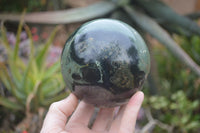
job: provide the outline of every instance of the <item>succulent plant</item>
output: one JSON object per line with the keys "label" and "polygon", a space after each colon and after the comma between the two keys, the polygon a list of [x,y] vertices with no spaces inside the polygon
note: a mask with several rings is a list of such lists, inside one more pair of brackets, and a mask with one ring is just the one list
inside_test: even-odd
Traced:
{"label": "succulent plant", "polygon": [[120,21],[112,19],[98,19],[85,23],[72,34],[67,41],[64,48],[63,48],[61,60],[61,65],[63,77],[67,86],[78,98],[83,100],[88,103],[92,104],[98,107],[111,107],[121,105],[127,102],[128,99],[137,91],[141,89],[145,79],[149,73],[150,65],[150,58],[148,49],[144,41],[137,31],[130,26]]}

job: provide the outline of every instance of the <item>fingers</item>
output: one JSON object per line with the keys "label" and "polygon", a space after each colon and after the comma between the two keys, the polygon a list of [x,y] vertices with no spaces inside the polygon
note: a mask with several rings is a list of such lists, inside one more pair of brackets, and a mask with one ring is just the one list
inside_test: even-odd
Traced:
{"label": "fingers", "polygon": [[113,132],[117,132],[117,131],[121,133],[121,132],[128,133],[132,133],[134,131],[135,127],[135,125],[138,113],[144,98],[144,96],[143,92],[140,91],[138,92],[133,96],[132,97],[129,101],[127,105],[122,107],[120,110],[118,115],[115,120],[114,120],[110,130]]}
{"label": "fingers", "polygon": [[127,105],[126,109],[125,109],[121,124],[121,127],[126,127],[122,129],[124,131],[122,132],[132,133],[134,131],[135,127],[135,125],[138,113],[144,98],[144,94],[141,92],[137,92],[135,96],[132,97]]}
{"label": "fingers", "polygon": [[93,125],[92,129],[95,131],[104,131],[108,129],[109,129],[110,125],[111,121],[112,123],[114,112],[114,108],[102,108],[98,114],[96,119]]}
{"label": "fingers", "polygon": [[56,102],[52,104],[51,105],[44,121],[43,126],[41,132],[41,133],[52,132],[61,132],[65,127],[66,122],[68,118],[76,108],[76,107],[78,103],[78,99],[72,94],[70,94],[66,99]]}
{"label": "fingers", "polygon": [[77,124],[81,124],[85,126],[88,126],[89,121],[94,111],[94,106],[93,106],[82,101],[81,101],[78,106],[74,113],[71,117],[69,121],[68,122],[68,126],[70,126],[70,124],[77,123]]}
{"label": "fingers", "polygon": [[[74,114],[71,117],[67,125],[69,127],[73,127],[76,122],[76,126],[81,126],[86,128],[92,115],[94,111],[94,107],[82,101],[77,108],[78,100],[73,94],[69,94],[71,95],[67,98],[61,101],[53,103],[50,107],[49,111],[44,121],[43,128],[42,127],[41,133],[52,132],[60,132],[64,130],[65,128],[66,122],[68,118],[72,113],[75,110]],[[141,92],[137,92],[129,101],[129,103],[125,106],[121,107],[118,113],[118,114],[112,124],[110,130],[112,132],[122,132],[131,133],[134,131],[137,115],[141,106],[144,96],[145,95]],[[111,109],[101,109],[93,126],[93,130],[98,131],[102,131],[110,127],[109,124],[112,121],[113,117],[113,108],[109,108]],[[89,131],[88,127],[87,130]]]}
{"label": "fingers", "polygon": [[124,105],[120,107],[118,112],[117,115],[116,115],[114,120],[112,124],[110,129],[111,133],[117,133],[119,129],[121,124],[121,120],[123,116],[125,108],[126,108],[126,105]]}

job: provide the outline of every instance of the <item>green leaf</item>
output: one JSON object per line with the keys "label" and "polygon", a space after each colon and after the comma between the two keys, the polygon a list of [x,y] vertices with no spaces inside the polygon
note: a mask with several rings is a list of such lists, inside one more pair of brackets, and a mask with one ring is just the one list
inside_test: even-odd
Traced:
{"label": "green leaf", "polygon": [[166,108],[169,104],[169,102],[167,98],[162,96],[153,96],[149,98],[149,102],[150,102],[153,108],[158,109]]}
{"label": "green leaf", "polygon": [[35,57],[34,57],[31,62],[31,71],[28,75],[28,79],[31,83],[36,84],[37,82],[42,80],[42,76],[43,74],[42,70],[38,68]]}
{"label": "green leaf", "polygon": [[58,61],[48,68],[46,72],[45,70],[45,74],[44,79],[51,77],[52,75],[59,71],[61,66],[60,65],[60,60]]}
{"label": "green leaf", "polygon": [[17,32],[16,39],[16,43],[14,49],[13,58],[15,61],[18,57],[19,49],[20,40],[20,36],[22,29],[23,23],[25,12],[23,12],[22,17],[21,17]]}
{"label": "green leaf", "polygon": [[14,62],[11,58],[9,61],[8,59],[9,69],[10,67],[11,78],[13,82],[13,83],[16,87],[16,88],[20,90],[22,86],[21,83],[22,78],[22,74],[20,73],[21,69],[20,71],[19,66],[18,68],[16,64],[18,59],[15,61]]}
{"label": "green leaf", "polygon": [[11,85],[12,87],[11,83],[11,80],[8,74],[8,72],[6,66],[2,63],[0,63],[0,80],[11,93],[12,89]]}
{"label": "green leaf", "polygon": [[55,83],[53,87],[49,87],[49,90],[48,88],[49,92],[48,90],[47,93],[44,94],[46,98],[47,97],[51,97],[55,96],[65,88],[64,84],[58,84],[56,85]]}
{"label": "green leaf", "polygon": [[190,119],[190,115],[184,115],[184,116],[180,118],[180,122],[183,124],[186,124],[189,120]]}
{"label": "green leaf", "polygon": [[[62,78],[57,76],[56,74],[54,79],[50,78],[47,80],[43,82],[42,87],[43,88],[41,93],[45,96],[48,96],[52,94],[53,95],[59,92],[64,88],[64,83],[60,81],[63,81],[61,80]],[[58,89],[61,88],[62,88],[62,89]]]}
{"label": "green leaf", "polygon": [[198,108],[199,106],[199,102],[200,101],[197,100],[193,101],[191,105],[192,109]]}
{"label": "green leaf", "polygon": [[5,107],[8,108],[15,110],[22,110],[23,108],[24,107],[20,105],[20,104],[10,100],[7,98],[1,97],[0,95],[0,104]]}
{"label": "green leaf", "polygon": [[45,60],[48,53],[49,48],[52,43],[56,33],[57,33],[57,32],[59,28],[58,25],[53,31],[50,36],[49,38],[42,49],[37,55],[36,59],[37,65],[39,69],[44,69]]}
{"label": "green leaf", "polygon": [[27,84],[28,83],[27,80],[29,79],[28,76],[28,75],[31,71],[31,60],[29,60],[29,62],[25,71],[22,78],[22,84],[21,82],[22,86],[22,91],[23,89],[25,93],[26,91],[26,95],[28,93],[28,89]]}
{"label": "green leaf", "polygon": [[29,59],[33,58],[35,50],[33,42],[33,39],[31,31],[29,27],[27,27],[29,26],[25,24],[24,28],[25,28],[27,34],[30,41],[30,55]]}
{"label": "green leaf", "polygon": [[196,121],[194,121],[190,122],[189,124],[187,124],[185,128],[188,130],[194,129],[192,130],[197,129],[200,127],[200,122]]}
{"label": "green leaf", "polygon": [[25,99],[25,95],[24,95],[23,91],[20,90],[20,88],[17,88],[20,86],[20,82],[18,85],[18,83],[16,84],[13,82],[18,82],[18,80],[14,79],[12,75],[12,79],[11,77],[8,70],[7,70],[6,66],[2,63],[0,63],[0,78],[3,83],[7,88],[13,95],[14,96],[15,96],[17,100],[22,101]]}
{"label": "green leaf", "polygon": [[30,40],[30,54],[28,64],[25,70],[22,80],[22,86],[24,91],[25,89],[26,94],[28,94],[28,90],[31,89],[27,87],[31,85],[26,85],[30,82],[26,81],[29,79],[28,74],[32,71],[31,66],[32,66],[32,62],[35,60],[33,60],[34,56],[33,58],[34,54],[34,50],[33,41],[30,29],[29,28],[26,24],[25,27],[25,29],[27,33]]}

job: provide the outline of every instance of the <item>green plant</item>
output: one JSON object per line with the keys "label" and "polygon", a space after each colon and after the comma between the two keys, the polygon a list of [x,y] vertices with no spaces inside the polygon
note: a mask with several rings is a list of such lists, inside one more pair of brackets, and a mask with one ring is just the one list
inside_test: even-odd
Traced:
{"label": "green plant", "polygon": [[174,38],[181,46],[193,59],[196,63],[197,61],[197,64],[200,64],[200,53],[199,55],[200,51],[200,46],[199,48],[200,42],[200,37],[195,35],[195,36],[188,37],[182,36],[180,36],[174,35]]}
{"label": "green plant", "polygon": [[[173,55],[165,48],[161,45],[157,44],[153,44],[151,49],[152,51],[152,56],[155,60],[156,70],[153,70],[154,74],[153,78],[157,79],[156,85],[158,89],[155,96],[150,95],[148,97],[146,92],[146,98],[144,107],[151,109],[152,116],[158,121],[168,125],[163,127],[157,124],[154,128],[154,132],[158,132],[169,131],[167,127],[171,127],[173,130],[173,132],[189,132],[194,133],[199,131],[200,123],[200,119],[199,110],[200,104],[198,100],[200,95],[200,78],[196,75],[189,69],[183,64],[175,59]],[[200,38],[196,36],[192,36],[191,38],[187,38],[183,36],[173,35],[174,39],[180,44],[195,61],[199,64],[198,58],[200,54],[199,50]]]}
{"label": "green plant", "polygon": [[8,97],[4,96],[0,96],[0,104],[5,107],[15,110],[26,110],[26,113],[37,112],[40,107],[48,107],[51,103],[55,101],[63,98],[67,96],[67,92],[63,93],[64,89],[64,84],[60,70],[60,60],[48,67],[45,61],[48,54],[48,50],[56,33],[59,28],[55,28],[51,35],[47,41],[43,46],[43,47],[37,50],[33,43],[31,33],[28,26],[25,25],[24,27],[29,37],[30,41],[30,55],[27,63],[22,60],[19,55],[19,42],[20,44],[19,36],[22,30],[22,22],[21,20],[18,30],[16,39],[17,39],[14,49],[11,48],[8,42],[6,35],[6,30],[2,24],[1,29],[1,41],[4,45],[8,55],[8,59],[6,63],[0,63],[0,80],[6,88],[12,95]]}
{"label": "green plant", "polygon": [[[200,90],[200,78],[196,75],[189,69],[183,64],[179,61],[177,61],[171,53],[161,45],[154,45],[152,48],[153,55],[156,61],[157,69],[159,80],[159,88],[162,88],[161,94],[170,95],[175,92],[179,90],[183,90],[190,99],[195,99],[199,98]],[[200,64],[199,60],[200,54],[200,48],[198,47],[200,44],[200,38],[196,36],[192,36],[191,38],[187,38],[183,36],[174,35],[175,40],[180,44],[195,61],[199,64]]]}
{"label": "green plant", "polygon": [[151,96],[146,99],[145,104],[151,105],[151,108],[153,113],[156,118],[165,123],[173,127],[175,133],[176,132],[193,132],[197,131],[200,126],[200,116],[194,112],[197,111],[200,104],[198,100],[191,101],[186,95],[183,91],[180,90],[175,93],[170,96],[172,97],[160,96]]}

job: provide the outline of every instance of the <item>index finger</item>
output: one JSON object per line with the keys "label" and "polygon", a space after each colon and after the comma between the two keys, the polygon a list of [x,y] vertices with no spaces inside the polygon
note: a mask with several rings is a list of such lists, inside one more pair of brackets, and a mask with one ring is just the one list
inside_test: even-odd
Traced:
{"label": "index finger", "polygon": [[134,131],[135,127],[135,125],[138,113],[144,98],[144,96],[143,92],[140,91],[136,93],[132,96],[127,105],[122,106],[119,111],[115,119],[114,120],[110,130],[114,132],[117,131],[127,133],[132,133]]}
{"label": "index finger", "polygon": [[41,133],[45,133],[49,131],[54,132],[59,132],[63,130],[64,130],[68,117],[71,115],[76,108],[78,103],[78,100],[75,95],[71,93],[67,98],[60,101],[56,102],[52,104],[51,105],[44,121],[43,126],[41,132]]}
{"label": "index finger", "polygon": [[124,114],[122,118],[121,124],[122,130],[126,130],[127,131],[123,131],[129,133],[130,131],[130,133],[134,131],[135,127],[135,125],[137,117],[139,111],[144,98],[144,96],[143,92],[140,91],[136,93],[130,100],[127,105],[125,109]]}

